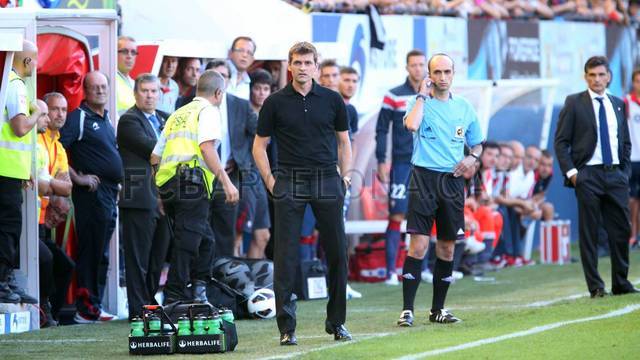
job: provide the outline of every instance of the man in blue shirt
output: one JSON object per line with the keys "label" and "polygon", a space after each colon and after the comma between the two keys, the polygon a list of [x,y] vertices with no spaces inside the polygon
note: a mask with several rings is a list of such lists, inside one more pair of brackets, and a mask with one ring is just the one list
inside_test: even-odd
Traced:
{"label": "man in blue shirt", "polygon": [[[415,97],[420,86],[426,75],[426,55],[420,50],[415,49],[408,52],[406,56],[406,69],[408,75],[404,83],[390,90],[384,97],[383,102],[376,125],[376,156],[378,163],[377,176],[382,183],[389,183],[389,220],[385,236],[386,241],[385,254],[387,270],[387,277],[386,284],[394,286],[399,285],[396,266],[401,237],[401,224],[405,218],[408,204],[407,190],[411,166],[410,162],[413,145],[412,135],[403,125],[407,102],[411,98]],[[390,125],[392,129],[391,148],[391,167],[387,161],[387,141]]]}
{"label": "man in blue shirt", "polygon": [[[403,310],[397,324],[401,326],[413,326],[413,304],[421,278],[421,265],[429,243],[429,236],[435,219],[437,225],[436,259],[433,275],[433,297],[429,320],[436,323],[455,323],[461,321],[443,308],[449,285],[453,280],[452,273],[455,242],[464,238],[464,179],[461,175],[479,159],[484,139],[475,111],[467,100],[450,92],[454,71],[453,61],[447,54],[435,54],[428,62],[429,76],[422,83],[417,96],[408,101],[404,125],[413,135],[412,169],[409,186],[409,205],[407,217],[407,232],[411,234],[410,248],[403,269]],[[471,149],[469,156],[464,156],[465,141]]]}

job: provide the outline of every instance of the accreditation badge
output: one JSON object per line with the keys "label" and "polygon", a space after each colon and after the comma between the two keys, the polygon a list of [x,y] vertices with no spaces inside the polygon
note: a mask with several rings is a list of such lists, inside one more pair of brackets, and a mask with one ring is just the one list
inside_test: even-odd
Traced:
{"label": "accreditation badge", "polygon": [[455,133],[455,137],[458,138],[464,138],[464,131],[462,126],[456,126]]}

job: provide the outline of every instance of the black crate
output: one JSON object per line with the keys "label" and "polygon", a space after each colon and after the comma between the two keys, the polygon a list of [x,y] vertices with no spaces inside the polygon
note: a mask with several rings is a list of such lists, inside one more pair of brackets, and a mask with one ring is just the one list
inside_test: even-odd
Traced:
{"label": "black crate", "polygon": [[188,335],[178,336],[176,340],[176,346],[175,348],[177,353],[193,354],[214,353],[225,352],[224,335],[220,334],[216,334],[214,335]]}
{"label": "black crate", "polygon": [[129,336],[129,351],[130,355],[148,355],[171,354],[175,353],[176,347],[175,334],[162,334],[164,335],[144,336]]}

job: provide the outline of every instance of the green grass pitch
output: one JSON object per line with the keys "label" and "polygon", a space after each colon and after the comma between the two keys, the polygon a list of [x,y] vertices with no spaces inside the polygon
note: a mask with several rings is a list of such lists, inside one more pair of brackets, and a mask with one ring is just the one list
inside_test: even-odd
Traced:
{"label": "green grass pitch", "polygon": [[[432,355],[437,358],[468,359],[640,359],[640,295],[611,296],[595,300],[588,299],[580,263],[563,266],[541,265],[503,270],[486,276],[496,277],[494,282],[477,282],[465,277],[451,286],[446,306],[464,322],[456,325],[437,325],[428,323],[427,314],[431,299],[431,284],[422,283],[416,302],[416,322],[413,328],[399,328],[394,325],[401,310],[401,287],[389,287],[382,284],[352,284],[365,297],[349,301],[346,326],[353,334],[354,342],[336,343],[324,331],[325,301],[308,301],[298,303],[298,347],[282,347],[278,345],[278,333],[275,320],[237,320],[240,344],[234,353],[209,355],[195,355],[188,358],[255,359],[264,358],[345,359],[412,359]],[[128,324],[122,320],[110,324],[68,326],[20,334],[0,336],[0,359],[129,359],[127,344]],[[629,280],[640,283],[640,250],[631,251]],[[602,257],[599,268],[605,281],[610,287],[610,261]],[[618,316],[605,318],[596,317],[626,308],[628,312]],[[475,342],[477,346],[469,348],[451,348]],[[182,359],[188,356],[170,355],[169,359]],[[526,332],[550,324],[541,331]]]}

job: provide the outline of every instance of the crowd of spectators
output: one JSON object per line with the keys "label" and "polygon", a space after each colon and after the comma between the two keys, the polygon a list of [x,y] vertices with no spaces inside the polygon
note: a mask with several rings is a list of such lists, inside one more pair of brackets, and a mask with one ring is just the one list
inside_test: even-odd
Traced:
{"label": "crowd of spectators", "polygon": [[362,13],[366,13],[368,6],[374,6],[380,14],[419,15],[450,16],[469,18],[508,19],[551,19],[558,18],[574,21],[586,21],[638,25],[640,18],[638,11],[640,0],[286,0],[287,2],[308,12]]}
{"label": "crowd of spectators", "polygon": [[[535,261],[526,257],[525,240],[529,226],[534,221],[550,221],[556,218],[554,205],[545,198],[553,175],[553,155],[546,150],[541,150],[535,145],[524,147],[519,141],[500,142],[486,141],[483,152],[475,167],[462,174],[466,180],[464,213],[465,221],[465,239],[457,241],[454,253],[454,278],[460,279],[467,275],[482,277],[490,271],[495,271],[508,267],[517,267],[535,265]],[[431,283],[433,265],[435,258],[435,243],[431,242],[421,279]],[[435,224],[431,236],[436,237],[436,225]]]}
{"label": "crowd of spectators", "polygon": [[[499,269],[506,266],[520,266],[534,264],[531,260],[524,257],[523,241],[528,223],[539,220],[546,221],[554,220],[554,205],[546,201],[545,194],[551,181],[553,165],[553,157],[549,152],[532,145],[525,148],[519,141],[499,143],[488,141],[485,145],[483,153],[477,164],[477,174],[466,174],[469,179],[468,184],[467,199],[465,205],[465,220],[468,234],[466,247],[472,254],[474,248],[480,250],[477,256],[469,256],[460,265],[465,272],[480,273],[488,269]],[[474,246],[473,240],[477,241],[479,246]]]}

